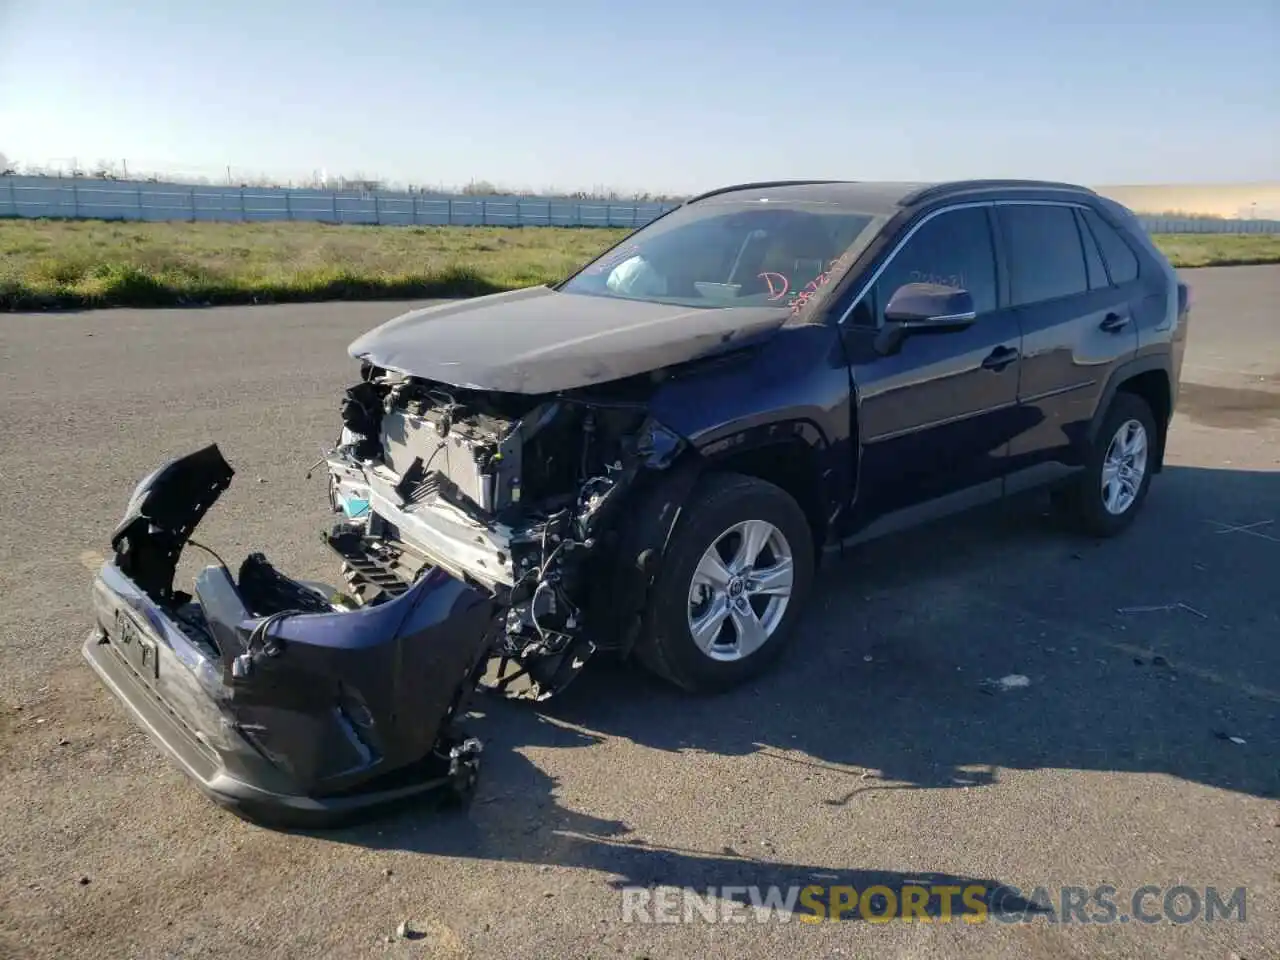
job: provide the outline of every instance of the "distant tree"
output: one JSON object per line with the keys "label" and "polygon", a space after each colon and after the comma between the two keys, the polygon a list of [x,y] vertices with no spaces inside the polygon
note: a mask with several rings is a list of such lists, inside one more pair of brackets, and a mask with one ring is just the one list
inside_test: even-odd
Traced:
{"label": "distant tree", "polygon": [[1144,211],[1136,210],[1134,212],[1142,216],[1167,219],[1203,219],[1218,220],[1229,219],[1220,214],[1212,213],[1198,213],[1185,210]]}
{"label": "distant tree", "polygon": [[385,188],[384,183],[380,180],[361,177],[359,175],[349,178],[345,176],[339,179],[340,189],[350,191],[362,191],[368,193],[378,192]]}

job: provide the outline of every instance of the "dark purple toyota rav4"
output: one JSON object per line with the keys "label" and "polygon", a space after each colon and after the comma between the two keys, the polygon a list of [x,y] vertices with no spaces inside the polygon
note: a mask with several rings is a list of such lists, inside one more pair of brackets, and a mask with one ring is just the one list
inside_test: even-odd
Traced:
{"label": "dark purple toyota rav4", "polygon": [[95,626],[84,652],[105,683],[208,794],[247,815],[280,820],[328,819],[393,798],[431,791],[465,798],[474,782],[480,746],[456,725],[473,690],[540,698],[562,689],[596,651],[632,657],[687,691],[721,691],[754,676],[787,651],[823,552],[1034,487],[1046,488],[1063,514],[1092,536],[1114,536],[1134,520],[1162,463],[1178,386],[1188,319],[1188,291],[1127,209],[1077,185],[1023,181],[973,181],[938,184],[795,182],[742,185],[696,197],[637,231],[562,283],[430,307],[393,319],[350,345],[361,374],[342,400],[341,436],[326,459],[336,523],[324,535],[341,562],[341,588],[294,581],[255,553],[236,570],[210,565],[188,593],[173,589],[174,565],[191,532],[234,474],[215,445],[168,464],[138,485],[94,589]]}

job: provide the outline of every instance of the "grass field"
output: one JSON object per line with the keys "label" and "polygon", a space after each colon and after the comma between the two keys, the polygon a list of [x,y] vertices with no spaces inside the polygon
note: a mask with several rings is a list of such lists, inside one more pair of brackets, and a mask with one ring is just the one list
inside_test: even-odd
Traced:
{"label": "grass field", "polygon": [[[626,230],[583,228],[360,227],[315,224],[139,223],[0,219],[0,310],[235,303],[469,296],[558,280],[624,235]],[[1155,238],[1176,267],[1280,262],[1280,236],[1168,235]]]}
{"label": "grass field", "polygon": [[1184,268],[1225,265],[1248,265],[1280,262],[1280,234],[1231,235],[1195,234],[1167,234],[1154,237],[1157,245],[1176,267]]}

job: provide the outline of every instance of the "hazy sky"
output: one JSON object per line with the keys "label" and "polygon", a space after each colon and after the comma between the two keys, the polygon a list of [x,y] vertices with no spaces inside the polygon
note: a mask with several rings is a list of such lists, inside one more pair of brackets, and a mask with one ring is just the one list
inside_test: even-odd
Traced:
{"label": "hazy sky", "polygon": [[1047,177],[1096,184],[1280,179],[1280,0],[1070,0],[983,0],[789,3],[778,0],[539,0],[368,0],[340,4],[329,0],[119,0],[0,0],[0,152],[22,162],[128,160],[131,169],[219,173],[229,164],[238,172],[302,178],[317,169],[429,185],[483,179],[518,188],[609,186],[683,192],[743,180],[800,177],[927,179],[975,176]]}

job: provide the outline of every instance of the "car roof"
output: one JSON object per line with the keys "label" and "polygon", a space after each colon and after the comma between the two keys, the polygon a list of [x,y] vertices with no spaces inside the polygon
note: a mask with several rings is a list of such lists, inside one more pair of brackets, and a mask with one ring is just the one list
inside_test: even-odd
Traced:
{"label": "car roof", "polygon": [[874,215],[891,215],[902,209],[935,199],[968,193],[1013,191],[1064,192],[1096,196],[1094,191],[1079,185],[1055,181],[973,179],[935,182],[798,180],[752,183],[723,187],[692,198],[687,203],[729,203],[777,201],[834,205]]}

